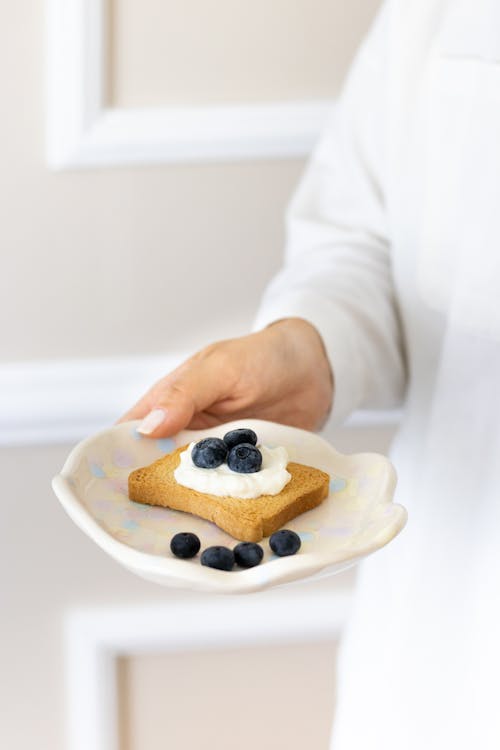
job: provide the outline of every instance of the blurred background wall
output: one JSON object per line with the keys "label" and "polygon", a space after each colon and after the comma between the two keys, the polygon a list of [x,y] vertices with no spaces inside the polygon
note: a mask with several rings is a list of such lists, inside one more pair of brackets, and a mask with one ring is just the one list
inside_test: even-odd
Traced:
{"label": "blurred background wall", "polygon": [[[3,97],[1,189],[3,266],[0,282],[3,327],[0,361],[123,355],[193,347],[210,338],[246,332],[251,321],[260,292],[282,257],[282,212],[303,168],[303,160],[286,160],[105,169],[50,173],[45,160],[44,4],[22,1],[2,6],[1,76]],[[113,106],[130,107],[232,101],[334,97],[356,46],[377,5],[376,0],[286,0],[244,2],[240,0],[190,0],[181,3],[152,0],[113,0],[110,5],[109,97]]]}
{"label": "blurred background wall", "polygon": [[[0,6],[1,156],[0,185],[2,268],[0,275],[0,385],[0,412],[3,534],[0,571],[2,656],[0,746],[20,750],[36,747],[64,749],[65,685],[64,618],[75,609],[196,601],[195,595],[166,591],[131,577],[91,544],[64,516],[50,490],[50,477],[59,469],[74,439],[85,434],[82,412],[92,411],[91,426],[103,424],[126,408],[151,378],[162,374],[157,361],[170,362],[212,340],[247,332],[263,287],[280,263],[283,245],[283,211],[304,167],[305,157],[159,164],[154,163],[52,171],[46,161],[46,4],[21,1]],[[102,4],[108,20],[105,63],[106,105],[123,109],[335,98],[356,48],[378,5],[378,0],[255,0],[251,3],[240,0],[105,0]],[[193,701],[197,712],[219,716],[218,690],[206,691],[196,704],[187,680],[179,682],[179,670],[198,685],[212,672],[254,668],[264,677],[261,689],[246,696],[255,712],[267,717],[270,748],[284,713],[265,711],[284,683],[317,684],[317,696],[304,715],[300,693],[288,691],[286,718],[297,747],[326,748],[333,711],[335,637],[326,642],[196,654],[144,656],[124,653],[119,672],[121,698],[117,713],[123,750],[163,748],[165,731],[178,738],[186,717],[181,709]],[[393,427],[358,423],[330,436],[341,450],[387,450]],[[351,589],[353,576],[349,573],[297,593],[302,605],[319,590],[326,600]],[[90,391],[73,389],[73,371],[83,380],[94,379],[101,400],[76,404],[76,395]],[[187,749],[216,740],[205,724],[192,721]],[[125,392],[105,378],[120,371],[121,361],[136,363]],[[237,736],[241,715],[233,708],[225,718],[225,742]],[[61,431],[50,430],[51,415],[62,410],[67,418]],[[16,430],[16,415],[22,418],[25,430]],[[64,387],[70,395],[61,407]]]}

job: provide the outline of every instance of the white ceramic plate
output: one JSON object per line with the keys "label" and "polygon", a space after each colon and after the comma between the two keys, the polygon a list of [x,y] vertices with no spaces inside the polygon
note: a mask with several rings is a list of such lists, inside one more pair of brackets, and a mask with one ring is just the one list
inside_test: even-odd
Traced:
{"label": "white ceramic plate", "polygon": [[[392,501],[397,478],[392,465],[384,456],[372,453],[342,455],[318,435],[298,429],[259,420],[239,420],[209,430],[183,431],[173,438],[158,440],[143,437],[136,431],[138,422],[128,422],[103,431],[81,442],[72,450],[61,472],[53,479],[53,488],[64,508],[76,524],[108,554],[131,571],[144,578],[164,585],[221,593],[245,593],[304,578],[335,574],[387,544],[405,526],[406,510]],[[207,436],[221,436],[234,427],[248,427],[256,431],[261,444],[286,446],[290,460],[314,466],[330,473],[330,496],[318,507],[301,515],[286,525],[300,535],[302,542],[301,550],[294,556],[279,558],[271,552],[267,539],[263,539],[264,559],[260,565],[246,570],[220,571],[200,565],[199,555],[191,560],[180,560],[170,553],[170,538],[179,531],[192,531],[200,537],[202,548],[214,545],[234,546],[237,542],[212,523],[186,513],[132,502],[127,497],[127,478],[131,470],[149,464],[176,447]]]}

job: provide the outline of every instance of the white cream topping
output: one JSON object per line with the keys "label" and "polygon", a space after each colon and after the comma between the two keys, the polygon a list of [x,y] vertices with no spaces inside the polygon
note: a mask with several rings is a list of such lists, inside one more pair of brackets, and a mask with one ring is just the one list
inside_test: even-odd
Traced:
{"label": "white cream topping", "polygon": [[232,471],[225,462],[216,468],[208,469],[198,467],[193,463],[191,455],[195,442],[192,442],[187,449],[180,454],[180,463],[174,472],[175,479],[179,484],[197,491],[222,497],[231,497],[247,499],[252,499],[264,495],[277,495],[291,479],[291,475],[286,469],[288,462],[288,455],[286,449],[280,446],[272,448],[261,445],[257,446],[262,454],[262,467],[260,471],[246,474]]}

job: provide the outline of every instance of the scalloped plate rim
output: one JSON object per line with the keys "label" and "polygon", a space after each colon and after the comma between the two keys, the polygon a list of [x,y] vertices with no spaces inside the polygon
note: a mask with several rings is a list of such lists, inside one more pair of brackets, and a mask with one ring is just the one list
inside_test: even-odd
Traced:
{"label": "scalloped plate rim", "polygon": [[[140,421],[132,421],[105,428],[82,440],[70,451],[61,470],[52,480],[52,487],[62,506],[74,523],[104,551],[130,571],[148,580],[157,580],[160,575],[163,585],[189,588],[214,593],[248,593],[321,575],[334,575],[388,544],[406,526],[407,512],[403,505],[393,502],[392,498],[397,481],[396,473],[390,461],[380,453],[364,452],[353,454],[342,454],[321,436],[301,429],[263,420],[251,419],[241,419],[216,426],[230,429],[235,425],[263,425],[282,428],[304,434],[315,439],[341,459],[352,456],[368,459],[372,457],[383,458],[388,468],[385,487],[380,493],[379,505],[391,505],[397,511],[384,531],[384,540],[380,542],[376,539],[351,557],[342,557],[326,560],[324,555],[309,551],[303,551],[298,555],[267,561],[266,565],[273,565],[273,569],[263,581],[262,566],[228,573],[203,566],[194,567],[185,565],[185,561],[140,551],[115,538],[101,526],[84,506],[68,481],[81,458],[89,447],[100,438],[138,425]],[[208,429],[198,430],[184,430],[177,434],[193,435],[206,433]]]}

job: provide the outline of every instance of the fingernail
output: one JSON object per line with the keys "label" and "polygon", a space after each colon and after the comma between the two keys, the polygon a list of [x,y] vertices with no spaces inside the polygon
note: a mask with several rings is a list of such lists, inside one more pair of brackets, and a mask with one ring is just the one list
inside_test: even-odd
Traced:
{"label": "fingernail", "polygon": [[160,408],[156,408],[151,411],[143,420],[138,427],[137,430],[139,433],[147,435],[151,434],[164,420],[166,415],[166,411]]}

